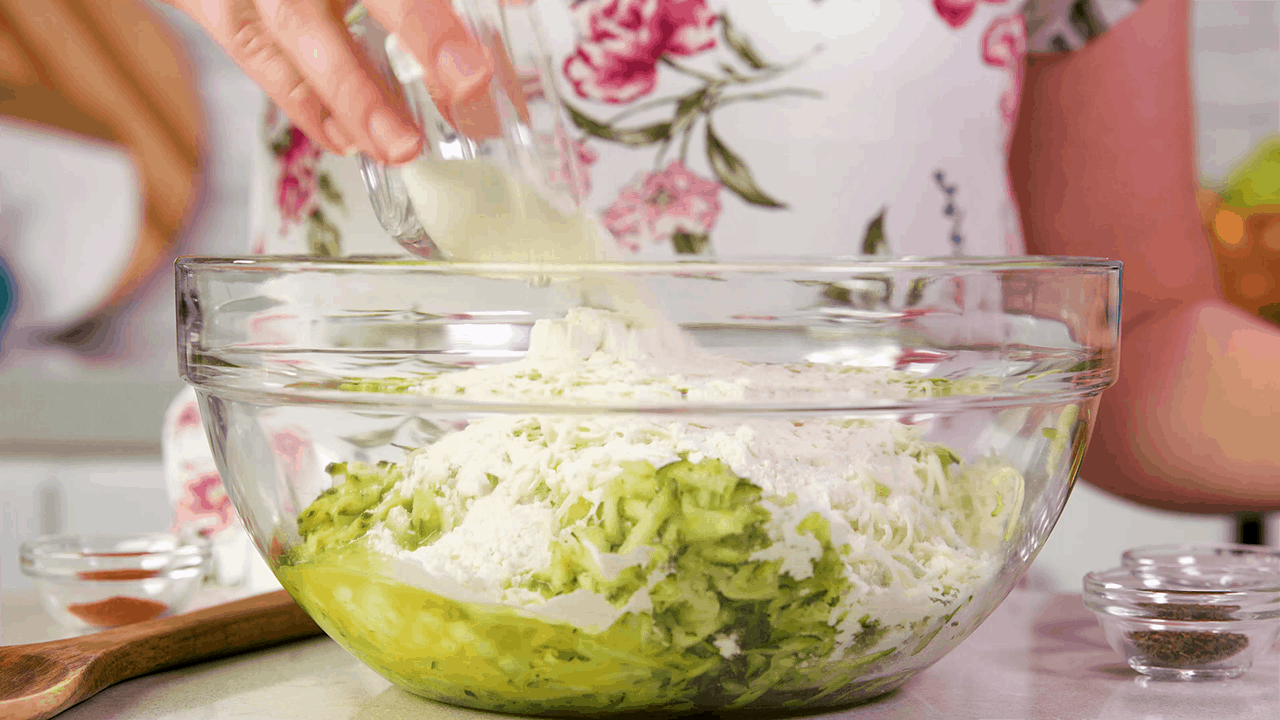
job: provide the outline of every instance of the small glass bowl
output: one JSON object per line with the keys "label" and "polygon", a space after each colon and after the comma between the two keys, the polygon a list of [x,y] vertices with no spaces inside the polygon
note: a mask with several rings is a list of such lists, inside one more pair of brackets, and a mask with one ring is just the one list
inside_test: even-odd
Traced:
{"label": "small glass bowl", "polygon": [[30,539],[21,546],[20,563],[23,573],[32,578],[45,608],[60,625],[79,630],[100,629],[133,623],[182,612],[199,588],[210,563],[210,549],[206,541],[184,539],[169,533],[146,533],[129,535],[48,535]]}
{"label": "small glass bowl", "polygon": [[1210,554],[1211,561],[1203,565],[1193,562],[1172,566],[1123,567],[1087,574],[1084,579],[1084,602],[1098,617],[1110,645],[1138,672],[1157,679],[1182,680],[1224,679],[1238,677],[1251,667],[1255,659],[1268,652],[1280,632],[1280,567],[1243,564],[1236,566],[1224,560],[1230,555]]}
{"label": "small glass bowl", "polygon": [[1145,574],[1158,574],[1167,578],[1178,578],[1180,582],[1192,585],[1198,583],[1200,587],[1209,588],[1234,584],[1236,576],[1243,572],[1252,577],[1258,573],[1273,573],[1280,578],[1280,553],[1276,549],[1264,546],[1223,543],[1169,544],[1138,547],[1125,551],[1121,557],[1121,567]]}

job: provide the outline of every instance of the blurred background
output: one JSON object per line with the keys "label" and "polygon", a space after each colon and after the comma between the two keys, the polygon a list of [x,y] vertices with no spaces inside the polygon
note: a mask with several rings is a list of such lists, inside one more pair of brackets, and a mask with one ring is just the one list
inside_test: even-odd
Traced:
{"label": "blurred background", "polygon": [[[53,532],[102,532],[169,529],[174,516],[162,469],[160,427],[165,411],[181,386],[176,369],[171,262],[178,254],[240,254],[247,251],[250,208],[270,191],[251,186],[263,107],[258,90],[189,19],[149,0],[39,0],[0,0],[0,589],[27,587],[17,565],[18,544],[31,535]],[[1280,131],[1280,0],[1194,0],[1193,49],[1203,210],[1224,287],[1232,301],[1280,322],[1280,150],[1269,143]],[[1119,551],[1155,541],[1234,541],[1241,530],[1263,534],[1277,519],[1187,515],[1149,510],[1112,498],[1081,482],[1027,582],[1049,590],[1077,591],[1084,572],[1114,565]]]}

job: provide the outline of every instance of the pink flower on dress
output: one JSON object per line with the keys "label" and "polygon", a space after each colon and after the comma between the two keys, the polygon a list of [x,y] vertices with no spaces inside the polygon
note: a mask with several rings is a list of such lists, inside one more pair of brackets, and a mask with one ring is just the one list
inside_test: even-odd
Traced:
{"label": "pink flower on dress", "polygon": [[1019,14],[997,17],[986,30],[983,36],[983,59],[986,64],[1008,70],[1010,74],[1009,85],[1001,96],[1000,107],[1007,134],[1011,131],[1017,112],[1022,88],[1024,60],[1027,42],[1024,18]]}
{"label": "pink flower on dress", "polygon": [[201,423],[201,419],[197,405],[194,403],[187,403],[182,409],[176,419],[176,427],[179,429],[194,427],[198,427]]}
{"label": "pink flower on dress", "polygon": [[[590,195],[592,184],[589,168],[599,160],[599,155],[582,140],[570,141],[563,138],[552,140],[558,148],[559,166],[550,171],[550,179],[552,186],[562,185],[571,185],[575,196],[579,201],[584,200]],[[576,161],[576,173],[571,167],[571,158]]]}
{"label": "pink flower on dress", "polygon": [[540,99],[545,97],[545,90],[542,84],[542,76],[536,68],[532,69],[528,68],[516,68],[516,77],[520,87],[520,90],[526,100]]}
{"label": "pink flower on dress", "polygon": [[656,84],[656,65],[664,55],[691,56],[713,48],[717,42],[712,29],[718,17],[707,7],[706,0],[584,0],[573,8],[579,24],[581,39],[575,51],[565,61],[562,71],[580,97],[616,104],[625,104],[651,92]]}
{"label": "pink flower on dress", "polygon": [[299,128],[290,127],[286,141],[277,147],[277,156],[280,166],[280,175],[277,200],[282,219],[281,233],[285,233],[290,225],[297,223],[312,213],[318,206],[319,173],[318,168],[322,152],[321,148],[310,140]]}
{"label": "pink flower on dress", "polygon": [[283,462],[286,475],[290,478],[295,478],[300,476],[310,456],[310,445],[306,439],[294,432],[288,430],[275,433],[272,437],[272,449]]}
{"label": "pink flower on dress", "polygon": [[946,360],[949,356],[945,353],[927,350],[909,349],[903,349],[895,362],[895,370],[904,370],[913,364],[935,364]]}
{"label": "pink flower on dress", "polygon": [[588,167],[593,165],[599,160],[599,155],[583,141],[574,141],[574,149],[580,166]]}
{"label": "pink flower on dress", "polygon": [[972,16],[980,2],[987,2],[991,4],[1003,4],[1008,0],[933,0],[934,6],[940,17],[953,28],[959,28],[966,24]]}
{"label": "pink flower on dress", "polygon": [[200,534],[207,537],[215,535],[231,525],[235,516],[235,511],[217,473],[211,472],[201,474],[186,482],[182,499],[178,502],[175,509],[175,525],[197,524]]}
{"label": "pink flower on dress", "polygon": [[620,246],[633,252],[639,251],[640,242],[660,243],[670,242],[677,233],[705,237],[714,226],[721,212],[721,204],[718,197],[721,188],[719,184],[690,172],[680,161],[674,161],[661,172],[643,173],[623,188],[613,203],[604,211],[603,222]]}

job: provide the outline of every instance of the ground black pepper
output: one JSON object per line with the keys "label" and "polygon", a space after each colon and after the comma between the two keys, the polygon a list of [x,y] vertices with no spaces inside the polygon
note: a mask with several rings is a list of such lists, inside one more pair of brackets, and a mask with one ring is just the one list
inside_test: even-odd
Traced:
{"label": "ground black pepper", "polygon": [[1137,606],[1150,613],[1150,617],[1164,620],[1187,621],[1226,621],[1231,620],[1231,613],[1240,610],[1240,606],[1232,605],[1182,604],[1168,603],[1138,603]]}
{"label": "ground black pepper", "polygon": [[[1147,663],[1164,667],[1192,669],[1227,659],[1243,651],[1250,644],[1245,634],[1204,631],[1154,630],[1128,632],[1127,637]],[[1240,606],[1224,606],[1189,604],[1144,603],[1139,605],[1155,619],[1175,621],[1194,621],[1217,622],[1230,620],[1232,612],[1238,610]]]}

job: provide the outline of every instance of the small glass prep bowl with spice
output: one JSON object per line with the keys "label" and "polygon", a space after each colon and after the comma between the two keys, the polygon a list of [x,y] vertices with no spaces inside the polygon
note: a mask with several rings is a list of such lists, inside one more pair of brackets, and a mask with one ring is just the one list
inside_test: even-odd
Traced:
{"label": "small glass prep bowl with spice", "polygon": [[1100,393],[1114,381],[1118,356],[1119,265],[1102,261],[1045,258],[719,263],[537,265],[255,258],[182,260],[178,263],[180,366],[195,389],[228,495],[281,583],[336,641],[395,684],[431,699],[509,713],[566,716],[740,710],[799,711],[851,704],[888,692],[944,656],[991,614],[1027,568],[1061,512],[1089,437]]}
{"label": "small glass prep bowl with spice", "polygon": [[1227,543],[1206,543],[1202,544],[1168,544],[1138,547],[1127,550],[1121,555],[1121,567],[1148,574],[1177,575],[1185,583],[1193,582],[1198,577],[1205,588],[1234,585],[1234,572],[1269,572],[1280,575],[1280,551],[1264,546]]}
{"label": "small glass prep bowl with spice", "polygon": [[20,565],[23,573],[32,578],[45,608],[60,625],[79,630],[109,628],[182,612],[200,587],[209,563],[210,551],[207,543],[198,540],[188,541],[169,533],[144,533],[128,535],[47,535],[29,539],[20,547]]}
{"label": "small glass prep bowl with spice", "polygon": [[1171,564],[1156,562],[1137,564],[1134,559],[1168,557],[1169,545],[1155,552],[1147,547],[1125,554],[1125,561],[1134,565],[1085,575],[1084,582],[1084,603],[1096,614],[1112,647],[1138,672],[1158,679],[1181,680],[1229,679],[1245,673],[1262,653],[1268,652],[1280,632],[1280,565],[1261,559],[1266,550],[1255,548],[1246,552],[1223,552],[1224,546],[1178,547],[1175,554],[1182,562]]}

